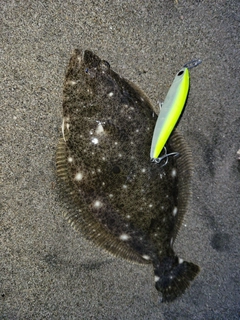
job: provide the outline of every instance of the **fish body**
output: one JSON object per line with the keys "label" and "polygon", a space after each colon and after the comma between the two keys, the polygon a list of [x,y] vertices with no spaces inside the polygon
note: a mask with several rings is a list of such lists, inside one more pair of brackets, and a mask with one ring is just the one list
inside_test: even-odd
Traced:
{"label": "fish body", "polygon": [[161,108],[154,130],[151,146],[150,155],[150,159],[157,159],[161,152],[176,124],[182,112],[183,108],[185,104],[189,89],[189,85],[190,81],[189,72],[188,68],[184,67],[177,74],[169,90]]}
{"label": "fish body", "polygon": [[177,151],[182,155],[178,159],[171,157],[167,165],[163,167],[149,161],[149,149],[156,120],[152,117],[153,109],[152,104],[145,94],[137,87],[113,71],[107,61],[101,59],[89,50],[84,51],[76,49],[73,53],[66,71],[63,94],[63,112],[62,135],[58,144],[56,159],[57,171],[61,185],[71,204],[71,209],[65,214],[69,223],[97,245],[115,255],[136,263],[147,264],[152,263],[155,275],[155,287],[162,293],[163,301],[171,301],[183,293],[199,271],[198,266],[178,258],[173,249],[173,244],[187,208],[189,198],[192,167],[191,154],[182,136],[175,130],[166,144],[169,151]]}

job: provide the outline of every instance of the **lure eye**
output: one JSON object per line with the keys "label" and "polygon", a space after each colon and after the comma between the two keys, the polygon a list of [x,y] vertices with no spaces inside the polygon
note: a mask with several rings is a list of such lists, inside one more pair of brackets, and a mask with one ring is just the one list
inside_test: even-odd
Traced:
{"label": "lure eye", "polygon": [[89,71],[89,69],[87,67],[85,70],[85,73],[88,73]]}
{"label": "lure eye", "polygon": [[177,75],[177,76],[181,76],[184,72],[182,69]]}

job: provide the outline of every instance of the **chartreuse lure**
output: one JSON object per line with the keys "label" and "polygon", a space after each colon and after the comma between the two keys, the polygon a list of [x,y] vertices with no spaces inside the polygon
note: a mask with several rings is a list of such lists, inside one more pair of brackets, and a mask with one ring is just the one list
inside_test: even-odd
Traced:
{"label": "chartreuse lure", "polygon": [[151,161],[158,163],[170,155],[177,155],[177,153],[166,154],[162,157],[159,156],[165,145],[178,120],[181,114],[186,101],[189,89],[190,84],[190,80],[189,69],[196,66],[201,63],[201,60],[193,60],[185,65],[177,74],[172,84],[162,105],[155,127],[152,140],[150,155]]}

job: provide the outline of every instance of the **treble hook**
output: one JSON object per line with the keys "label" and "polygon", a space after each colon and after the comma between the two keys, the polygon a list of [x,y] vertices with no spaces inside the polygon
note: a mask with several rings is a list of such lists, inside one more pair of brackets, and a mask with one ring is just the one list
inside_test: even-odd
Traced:
{"label": "treble hook", "polygon": [[163,167],[166,165],[167,165],[168,161],[168,157],[171,156],[175,157],[180,155],[179,154],[178,152],[174,152],[167,154],[167,150],[165,146],[164,147],[165,153],[162,157],[154,158],[151,159],[151,162],[158,164],[164,160],[166,161],[160,166]]}

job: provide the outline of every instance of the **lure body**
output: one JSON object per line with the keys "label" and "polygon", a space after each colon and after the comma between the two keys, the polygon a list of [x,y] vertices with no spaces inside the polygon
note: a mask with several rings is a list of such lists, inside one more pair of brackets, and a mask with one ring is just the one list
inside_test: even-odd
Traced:
{"label": "lure body", "polygon": [[171,133],[175,126],[180,116],[182,111],[185,104],[189,89],[190,80],[189,71],[187,67],[183,67],[178,73],[175,78],[170,88],[160,111],[155,127],[152,140],[150,155],[150,157],[153,161],[158,158]]}

